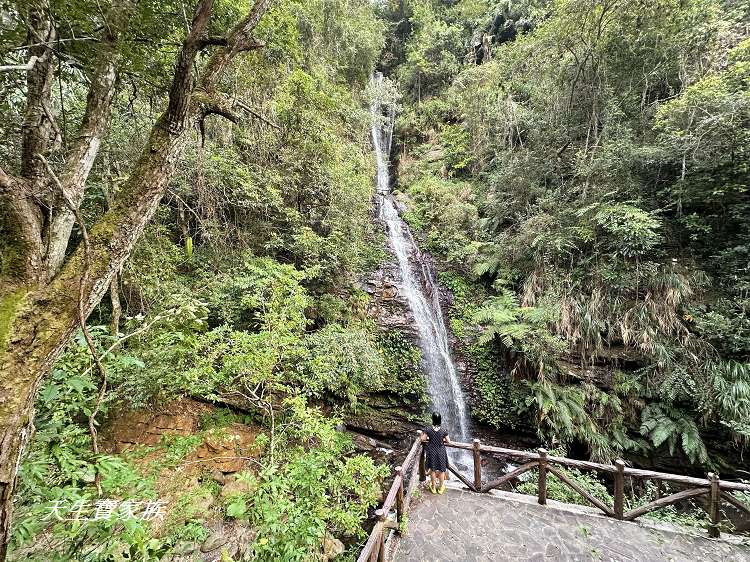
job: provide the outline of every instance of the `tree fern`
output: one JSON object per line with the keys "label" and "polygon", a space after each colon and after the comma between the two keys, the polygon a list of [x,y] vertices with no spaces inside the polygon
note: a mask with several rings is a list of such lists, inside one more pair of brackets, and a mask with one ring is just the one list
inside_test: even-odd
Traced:
{"label": "tree fern", "polygon": [[670,454],[675,454],[678,445],[692,463],[708,463],[708,454],[696,423],[691,417],[682,410],[660,403],[648,404],[643,410],[641,416],[642,420],[640,430],[642,435],[648,438],[655,448],[665,444],[669,447]]}

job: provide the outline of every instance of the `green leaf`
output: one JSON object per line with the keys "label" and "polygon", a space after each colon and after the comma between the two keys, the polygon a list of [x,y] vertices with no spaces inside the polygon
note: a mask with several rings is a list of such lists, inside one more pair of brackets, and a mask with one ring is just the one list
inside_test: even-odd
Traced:
{"label": "green leaf", "polygon": [[227,516],[235,518],[238,518],[244,515],[247,511],[247,505],[244,499],[240,497],[236,497],[227,507]]}

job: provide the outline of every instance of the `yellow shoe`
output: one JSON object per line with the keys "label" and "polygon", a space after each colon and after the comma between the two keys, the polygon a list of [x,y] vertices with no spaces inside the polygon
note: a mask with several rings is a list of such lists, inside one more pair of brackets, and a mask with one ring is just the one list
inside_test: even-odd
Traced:
{"label": "yellow shoe", "polygon": [[435,488],[434,485],[430,484],[429,488],[431,492],[431,493],[435,494],[438,493]]}
{"label": "yellow shoe", "polygon": [[443,484],[440,488],[438,492],[439,494],[443,494],[446,490],[445,484]]}

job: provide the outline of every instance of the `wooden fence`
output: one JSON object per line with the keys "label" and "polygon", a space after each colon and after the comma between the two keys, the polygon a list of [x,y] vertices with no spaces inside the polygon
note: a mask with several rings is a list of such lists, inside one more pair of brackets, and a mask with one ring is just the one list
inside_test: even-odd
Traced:
{"label": "wooden fence", "polygon": [[[708,496],[709,536],[719,537],[719,526],[722,516],[720,508],[722,500],[750,515],[750,507],[734,496],[731,492],[750,492],[750,484],[740,483],[720,480],[717,474],[709,473],[705,479],[626,467],[623,460],[617,460],[613,465],[584,461],[549,455],[545,449],[531,452],[484,445],[476,438],[472,443],[450,442],[447,447],[471,451],[473,456],[473,481],[469,480],[450,464],[449,469],[469,490],[480,493],[486,493],[514,480],[524,473],[534,469],[538,469],[538,503],[545,506],[547,499],[547,475],[551,473],[607,516],[620,520],[631,521],[645,514],[690,498]],[[404,517],[418,482],[425,480],[424,454],[420,431],[401,467],[396,467],[394,481],[381,508],[376,511],[377,521],[357,561],[385,561],[385,542],[391,530],[400,533],[405,522]],[[625,512],[624,489],[626,476],[646,480],[653,480],[658,483],[668,482],[688,488],[660,498]],[[614,482],[614,498],[611,506],[594,496],[558,467],[598,471],[612,475]],[[483,483],[481,461],[482,452],[513,459],[523,463],[511,471],[496,479]],[[389,517],[394,508],[396,517]]]}

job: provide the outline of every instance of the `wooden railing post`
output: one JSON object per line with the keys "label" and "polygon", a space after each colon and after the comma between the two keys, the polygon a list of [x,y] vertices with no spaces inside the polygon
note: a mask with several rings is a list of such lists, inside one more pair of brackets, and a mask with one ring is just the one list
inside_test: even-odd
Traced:
{"label": "wooden railing post", "polygon": [[625,464],[623,460],[617,459],[615,462],[616,471],[614,475],[614,509],[615,517],[619,520],[623,520],[624,508],[624,472]]}
{"label": "wooden railing post", "polygon": [[386,513],[384,509],[379,509],[375,512],[377,517],[381,528],[379,540],[379,545],[377,551],[377,562],[386,562],[386,548],[385,544],[386,530],[384,525],[386,518]]}
{"label": "wooden railing post", "polygon": [[708,473],[708,479],[710,482],[710,493],[709,514],[710,522],[708,530],[709,536],[713,538],[718,538],[720,535],[719,525],[720,517],[720,481],[718,475],[714,473]]}
{"label": "wooden railing post", "polygon": [[400,528],[403,516],[404,496],[404,492],[403,469],[400,465],[395,468],[396,478],[399,479],[399,484],[396,496],[396,521],[398,525],[398,532],[400,532]]}
{"label": "wooden railing post", "polygon": [[543,448],[538,448],[539,458],[538,495],[538,503],[541,505],[546,505],[547,496],[546,489],[547,463],[547,450]]}
{"label": "wooden railing post", "polygon": [[474,487],[477,492],[481,490],[482,485],[481,474],[481,457],[480,448],[481,444],[479,439],[473,439],[473,453],[474,475]]}
{"label": "wooden railing post", "polygon": [[[420,482],[426,481],[425,459],[425,455],[424,444],[420,445],[419,464],[419,478]],[[421,438],[423,433],[421,430],[418,433],[421,442]]]}

